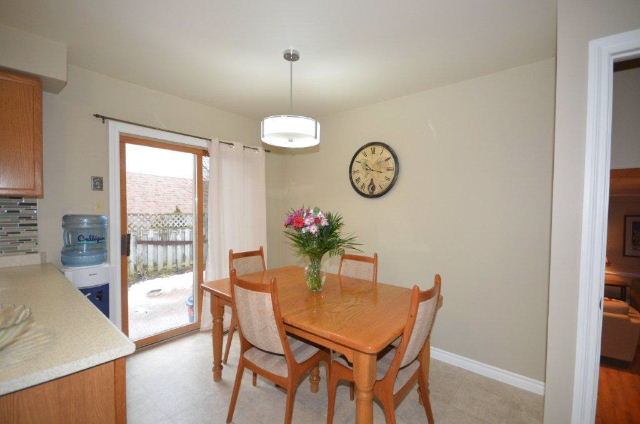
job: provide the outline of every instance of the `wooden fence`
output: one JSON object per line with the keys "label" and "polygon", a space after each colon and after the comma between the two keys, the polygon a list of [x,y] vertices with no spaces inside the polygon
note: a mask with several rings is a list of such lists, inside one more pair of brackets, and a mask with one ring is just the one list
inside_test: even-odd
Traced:
{"label": "wooden fence", "polygon": [[186,214],[176,217],[177,214],[128,214],[128,227],[131,237],[130,254],[128,264],[129,281],[132,283],[162,275],[180,273],[192,269],[194,257],[193,242],[192,215]]}

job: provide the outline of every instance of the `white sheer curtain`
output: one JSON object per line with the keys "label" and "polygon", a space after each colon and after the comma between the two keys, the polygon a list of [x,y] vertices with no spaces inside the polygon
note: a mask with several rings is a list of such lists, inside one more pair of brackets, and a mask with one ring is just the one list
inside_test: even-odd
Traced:
{"label": "white sheer curtain", "polygon": [[[254,250],[262,245],[266,248],[266,193],[265,170],[265,151],[261,148],[244,148],[242,144],[236,143],[229,145],[214,140],[210,144],[210,173],[208,193],[208,247],[205,280],[213,280],[228,277],[228,253],[230,248],[235,251]],[[202,310],[201,329],[210,329],[212,324],[209,295],[205,293]]]}

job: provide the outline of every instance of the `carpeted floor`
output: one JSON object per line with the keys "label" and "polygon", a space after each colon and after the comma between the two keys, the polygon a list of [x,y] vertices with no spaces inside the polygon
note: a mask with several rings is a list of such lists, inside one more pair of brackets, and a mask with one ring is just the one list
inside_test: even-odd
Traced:
{"label": "carpeted floor", "polygon": [[[131,356],[127,361],[127,403],[129,424],[206,423],[224,423],[234,380],[239,346],[235,337],[228,365],[223,369],[223,382],[214,383],[211,375],[212,355],[211,338],[209,333],[196,333],[143,350]],[[440,424],[495,424],[542,423],[543,397],[434,360],[430,376],[431,396],[436,422]],[[245,372],[233,423],[261,424],[283,423],[286,394],[265,380],[259,379],[257,388],[251,385],[251,372]],[[327,400],[325,372],[322,367],[320,391],[314,394],[310,392],[308,378],[302,382],[297,394],[293,417],[293,423],[325,423]],[[409,424],[427,422],[416,392],[412,391],[396,410],[399,424]],[[337,394],[335,424],[355,422],[355,404],[349,400],[348,386],[341,386]],[[375,423],[384,423],[384,416],[380,406],[374,405]]]}

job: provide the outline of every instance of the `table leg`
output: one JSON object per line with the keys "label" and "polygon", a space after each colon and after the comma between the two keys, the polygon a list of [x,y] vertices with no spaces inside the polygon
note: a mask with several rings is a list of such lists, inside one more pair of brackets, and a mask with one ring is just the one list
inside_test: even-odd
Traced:
{"label": "table leg", "polygon": [[213,380],[216,382],[220,382],[222,375],[222,351],[223,325],[224,307],[219,297],[212,294],[211,299],[211,313],[213,317],[212,342],[213,348]]}
{"label": "table leg", "polygon": [[311,370],[310,379],[310,384],[311,388],[310,389],[312,393],[316,393],[319,391],[320,375],[320,370],[319,365],[315,365]]}
{"label": "table leg", "polygon": [[356,399],[356,424],[373,424],[373,388],[376,378],[376,364],[377,358],[375,354],[369,354],[358,352],[354,352],[354,378],[357,392]]}

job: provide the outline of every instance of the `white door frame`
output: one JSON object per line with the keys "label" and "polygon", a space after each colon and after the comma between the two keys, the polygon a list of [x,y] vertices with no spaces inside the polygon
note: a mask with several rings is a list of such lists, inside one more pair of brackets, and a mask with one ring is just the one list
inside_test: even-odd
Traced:
{"label": "white door frame", "polygon": [[[109,217],[110,221],[109,234],[109,260],[111,267],[110,294],[110,319],[118,328],[122,330],[121,289],[121,255],[120,236],[121,227],[120,170],[120,135],[129,135],[163,142],[172,144],[193,146],[205,149],[209,149],[209,141],[202,139],[122,122],[109,120],[108,125],[109,157]],[[197,235],[194,231],[194,239],[198,244]],[[193,256],[197,262],[196,255]]]}
{"label": "white door frame", "polygon": [[595,419],[597,401],[602,321],[602,306],[604,289],[603,282],[605,266],[609,193],[612,107],[613,77],[613,63],[640,56],[640,30],[635,30],[594,40],[589,43],[588,94],[582,230],[580,271],[574,391],[572,410],[572,424],[594,423]]}

